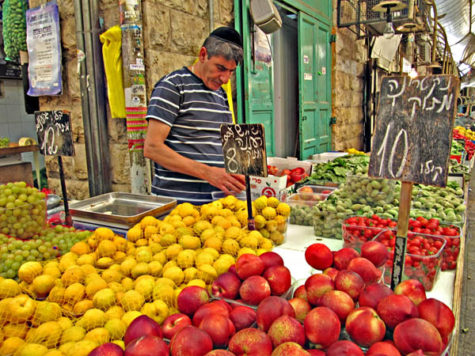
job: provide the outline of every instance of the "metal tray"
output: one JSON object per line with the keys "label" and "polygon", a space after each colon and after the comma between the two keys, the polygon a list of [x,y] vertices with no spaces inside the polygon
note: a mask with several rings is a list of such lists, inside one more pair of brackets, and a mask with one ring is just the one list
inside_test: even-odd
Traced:
{"label": "metal tray", "polygon": [[132,226],[137,223],[145,216],[152,216],[156,217],[166,214],[174,208],[177,203],[175,199],[161,196],[146,195],[118,192],[111,192],[76,202],[70,204],[70,212],[72,217],[83,218],[100,222],[106,222],[122,224]]}

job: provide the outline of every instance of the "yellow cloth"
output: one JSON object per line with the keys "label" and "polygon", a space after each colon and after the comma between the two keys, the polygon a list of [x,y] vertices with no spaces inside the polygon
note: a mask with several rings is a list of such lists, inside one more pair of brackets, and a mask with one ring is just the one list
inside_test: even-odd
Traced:
{"label": "yellow cloth", "polygon": [[[231,79],[229,79],[228,82],[222,85],[223,90],[226,92],[229,108],[231,112],[232,116],[232,120],[234,124],[236,123],[234,111],[233,106],[232,90]],[[195,64],[197,63],[199,59],[197,58],[194,62],[193,64]]]}
{"label": "yellow cloth", "polygon": [[120,26],[113,26],[100,35],[100,39],[103,44],[103,59],[108,86],[108,99],[112,118],[126,118],[125,103],[125,98],[123,84],[122,59],[121,52],[121,30]]}

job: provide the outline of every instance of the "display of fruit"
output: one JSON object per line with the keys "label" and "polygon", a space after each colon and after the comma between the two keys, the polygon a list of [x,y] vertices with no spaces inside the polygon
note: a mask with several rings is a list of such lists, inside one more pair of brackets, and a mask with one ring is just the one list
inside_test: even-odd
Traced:
{"label": "display of fruit", "polygon": [[46,205],[45,194],[32,187],[27,186],[26,182],[11,182],[0,186],[0,233],[22,239],[30,238],[34,235],[40,233],[45,226],[46,222]]}
{"label": "display of fruit", "polygon": [[301,167],[297,167],[292,169],[284,169],[280,170],[275,166],[271,165],[267,165],[268,174],[271,175],[277,176],[279,177],[286,176],[287,178],[286,186],[288,187],[296,183],[301,181],[307,177],[309,176],[306,172],[305,168]]}

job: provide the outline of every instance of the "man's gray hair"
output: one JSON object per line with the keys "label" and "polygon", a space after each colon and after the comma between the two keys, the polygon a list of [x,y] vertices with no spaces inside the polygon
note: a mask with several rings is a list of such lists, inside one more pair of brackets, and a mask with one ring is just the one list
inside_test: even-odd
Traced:
{"label": "man's gray hair", "polygon": [[214,36],[210,36],[204,41],[203,45],[206,49],[208,54],[208,58],[215,56],[221,56],[228,60],[234,60],[237,64],[241,64],[243,61],[243,52],[242,48],[232,42],[226,41]]}

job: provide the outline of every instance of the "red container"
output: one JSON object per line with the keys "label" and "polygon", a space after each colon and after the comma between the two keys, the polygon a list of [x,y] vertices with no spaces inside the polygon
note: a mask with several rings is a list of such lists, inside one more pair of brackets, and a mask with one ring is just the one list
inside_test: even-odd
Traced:
{"label": "red container", "polygon": [[[426,291],[430,291],[433,287],[437,279],[439,271],[441,267],[443,253],[446,243],[445,238],[440,236],[408,232],[404,271],[406,277],[419,280],[423,285]],[[390,251],[390,257],[386,263],[384,274],[384,282],[390,285],[392,271],[394,247],[396,236],[396,230],[384,230],[373,239],[386,245]]]}

